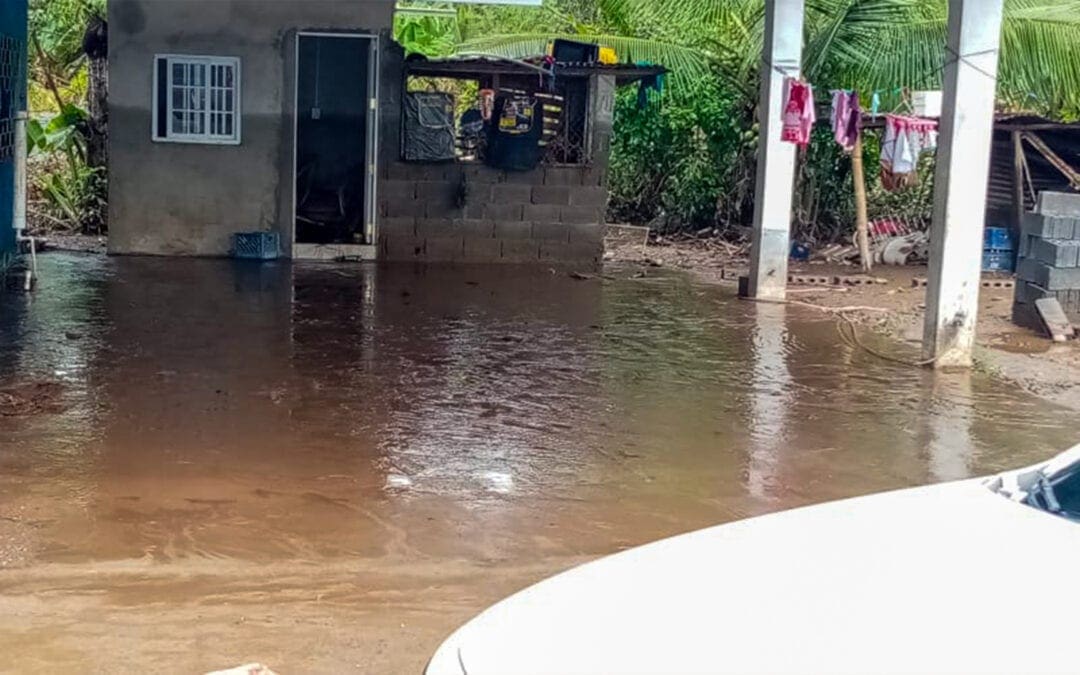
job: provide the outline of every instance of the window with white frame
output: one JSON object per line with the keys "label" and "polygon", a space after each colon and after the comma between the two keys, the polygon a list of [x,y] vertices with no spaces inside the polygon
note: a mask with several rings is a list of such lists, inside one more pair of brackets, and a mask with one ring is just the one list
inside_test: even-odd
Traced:
{"label": "window with white frame", "polygon": [[238,58],[176,55],[159,55],[155,57],[154,88],[154,118],[153,139],[159,141],[197,143],[238,144],[240,140],[240,62]]}

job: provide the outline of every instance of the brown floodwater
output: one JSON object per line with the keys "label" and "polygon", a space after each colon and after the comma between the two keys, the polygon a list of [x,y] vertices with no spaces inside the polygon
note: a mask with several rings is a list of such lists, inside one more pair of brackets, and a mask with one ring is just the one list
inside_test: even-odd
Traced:
{"label": "brown floodwater", "polygon": [[194,672],[261,659],[282,672],[417,672],[440,640],[459,623],[507,593],[582,561],[671,534],[789,507],[877,491],[989,473],[1039,460],[1080,440],[1071,416],[984,373],[939,373],[889,364],[843,344],[830,317],[810,309],[740,302],[729,289],[704,286],[669,271],[634,280],[632,269],[608,268],[606,278],[582,280],[548,269],[275,264],[54,254],[41,258],[41,285],[33,295],[0,291],[0,390],[46,383],[47,404],[0,416],[0,671],[54,672],[58,670]]}

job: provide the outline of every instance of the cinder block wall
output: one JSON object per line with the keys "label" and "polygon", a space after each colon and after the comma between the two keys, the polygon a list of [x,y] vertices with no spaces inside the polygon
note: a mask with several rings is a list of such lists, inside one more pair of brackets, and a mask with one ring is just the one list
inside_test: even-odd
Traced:
{"label": "cinder block wall", "polygon": [[414,260],[433,262],[557,262],[598,264],[603,253],[604,215],[608,196],[605,171],[595,167],[563,166],[547,167],[525,172],[506,172],[479,164],[412,164],[396,161],[389,165],[379,190],[378,242],[380,258],[393,261]]}
{"label": "cinder block wall", "polygon": [[[592,127],[591,160],[588,166],[551,166],[523,172],[506,172],[478,163],[412,164],[401,160],[401,119],[404,76],[381,82],[377,242],[379,259],[391,261],[506,263],[562,263],[597,266],[602,258],[607,198],[607,170],[612,130],[615,84],[612,77],[596,77],[591,84]],[[383,71],[403,73],[403,51],[395,43],[382,52]]]}

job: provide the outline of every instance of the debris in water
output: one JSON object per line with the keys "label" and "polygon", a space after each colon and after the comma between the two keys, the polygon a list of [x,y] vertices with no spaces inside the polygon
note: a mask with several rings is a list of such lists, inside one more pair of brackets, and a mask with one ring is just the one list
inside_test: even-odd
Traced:
{"label": "debris in water", "polygon": [[256,663],[252,663],[233,668],[215,671],[207,673],[206,675],[277,675],[273,670],[262,664]]}
{"label": "debris in water", "polygon": [[42,381],[22,384],[0,389],[0,416],[28,416],[43,413],[56,413],[61,409],[60,400],[63,388],[60,383],[53,381]]}

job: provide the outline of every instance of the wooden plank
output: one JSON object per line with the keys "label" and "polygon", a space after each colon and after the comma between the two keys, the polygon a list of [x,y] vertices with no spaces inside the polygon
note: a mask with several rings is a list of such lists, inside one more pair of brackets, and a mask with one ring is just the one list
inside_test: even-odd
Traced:
{"label": "wooden plank", "polygon": [[1014,194],[1013,213],[1014,217],[1012,230],[1014,241],[1019,242],[1021,234],[1021,229],[1025,210],[1024,185],[1024,170],[1025,162],[1023,145],[1020,131],[1015,131],[1010,134],[1014,153],[1013,172],[1013,188]]}
{"label": "wooden plank", "polygon": [[1074,336],[1074,329],[1056,297],[1036,299],[1035,305],[1039,315],[1048,333],[1055,342],[1065,342]]}

